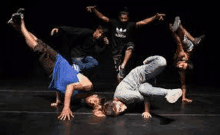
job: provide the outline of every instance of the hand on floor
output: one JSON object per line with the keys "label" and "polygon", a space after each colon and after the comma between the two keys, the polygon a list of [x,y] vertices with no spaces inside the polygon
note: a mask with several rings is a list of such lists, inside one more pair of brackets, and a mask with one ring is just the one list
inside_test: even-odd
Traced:
{"label": "hand on floor", "polygon": [[62,120],[66,120],[67,117],[69,121],[71,117],[75,117],[74,116],[70,108],[63,108],[62,112],[61,113],[58,117],[58,119]]}
{"label": "hand on floor", "polygon": [[148,112],[143,112],[142,115],[142,117],[147,119],[152,118],[151,114]]}

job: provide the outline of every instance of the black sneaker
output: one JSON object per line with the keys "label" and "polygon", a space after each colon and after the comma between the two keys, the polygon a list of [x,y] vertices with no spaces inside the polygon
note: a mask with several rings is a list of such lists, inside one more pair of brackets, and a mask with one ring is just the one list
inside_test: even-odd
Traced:
{"label": "black sneaker", "polygon": [[21,19],[23,19],[23,14],[19,13],[16,13],[12,14],[12,15],[11,19],[6,23],[11,24],[9,23],[14,22],[16,24],[20,24],[21,23]]}
{"label": "black sneaker", "polygon": [[181,22],[180,17],[178,15],[176,18],[175,16],[175,20],[173,26],[172,24],[172,29],[171,27],[172,32],[175,32],[178,28]]}
{"label": "black sneaker", "polygon": [[25,17],[24,16],[24,13],[25,9],[23,8],[19,8],[16,13],[12,14],[12,15],[11,19],[7,22],[8,24],[12,22],[12,21],[17,24],[19,24],[21,20],[21,18]]}
{"label": "black sneaker", "polygon": [[23,8],[19,8],[17,11],[17,13],[20,13],[24,15],[24,13],[25,9]]}
{"label": "black sneaker", "polygon": [[203,40],[205,37],[205,35],[203,35],[201,36],[194,39],[196,40],[193,41],[195,45],[199,45]]}
{"label": "black sneaker", "polygon": [[118,74],[119,78],[123,79],[125,76],[125,69],[121,69],[121,66],[119,66],[119,73]]}

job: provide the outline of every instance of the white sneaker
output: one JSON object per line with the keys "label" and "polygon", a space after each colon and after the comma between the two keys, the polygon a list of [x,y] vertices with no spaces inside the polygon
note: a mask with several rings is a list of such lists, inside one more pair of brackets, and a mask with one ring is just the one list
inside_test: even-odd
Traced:
{"label": "white sneaker", "polygon": [[77,64],[73,64],[72,67],[73,68],[77,71],[80,72],[81,71],[78,65]]}
{"label": "white sneaker", "polygon": [[175,103],[182,95],[182,91],[179,87],[179,89],[174,89],[169,91],[167,95],[165,96],[166,100],[170,103]]}

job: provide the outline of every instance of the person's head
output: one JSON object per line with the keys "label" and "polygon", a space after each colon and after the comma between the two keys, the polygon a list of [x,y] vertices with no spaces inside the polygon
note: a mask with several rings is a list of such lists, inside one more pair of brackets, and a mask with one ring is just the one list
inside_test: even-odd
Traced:
{"label": "person's head", "polygon": [[100,24],[96,29],[93,34],[93,38],[96,39],[100,39],[104,38],[105,35],[104,35],[107,30],[102,26]]}
{"label": "person's head", "polygon": [[127,7],[124,7],[123,10],[122,9],[119,13],[119,19],[122,23],[126,23],[129,19],[129,13]]}
{"label": "person's head", "polygon": [[88,106],[93,107],[101,104],[101,100],[97,94],[94,94],[86,98],[86,102]]}
{"label": "person's head", "polygon": [[125,104],[118,100],[113,100],[111,101],[107,101],[103,106],[103,111],[106,116],[115,116],[115,117],[119,115],[124,112],[127,108],[127,106]]}

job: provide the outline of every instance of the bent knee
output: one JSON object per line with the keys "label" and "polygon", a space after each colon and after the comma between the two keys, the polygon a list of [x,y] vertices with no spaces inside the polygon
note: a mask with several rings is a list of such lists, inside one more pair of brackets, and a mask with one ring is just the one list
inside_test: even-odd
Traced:
{"label": "bent knee", "polygon": [[143,95],[145,95],[149,94],[150,91],[152,91],[152,85],[148,83],[143,83],[145,84],[141,84],[139,88],[139,92]]}
{"label": "bent knee", "polygon": [[167,64],[167,62],[165,58],[161,56],[155,56],[157,57],[158,65],[158,66],[165,67]]}

